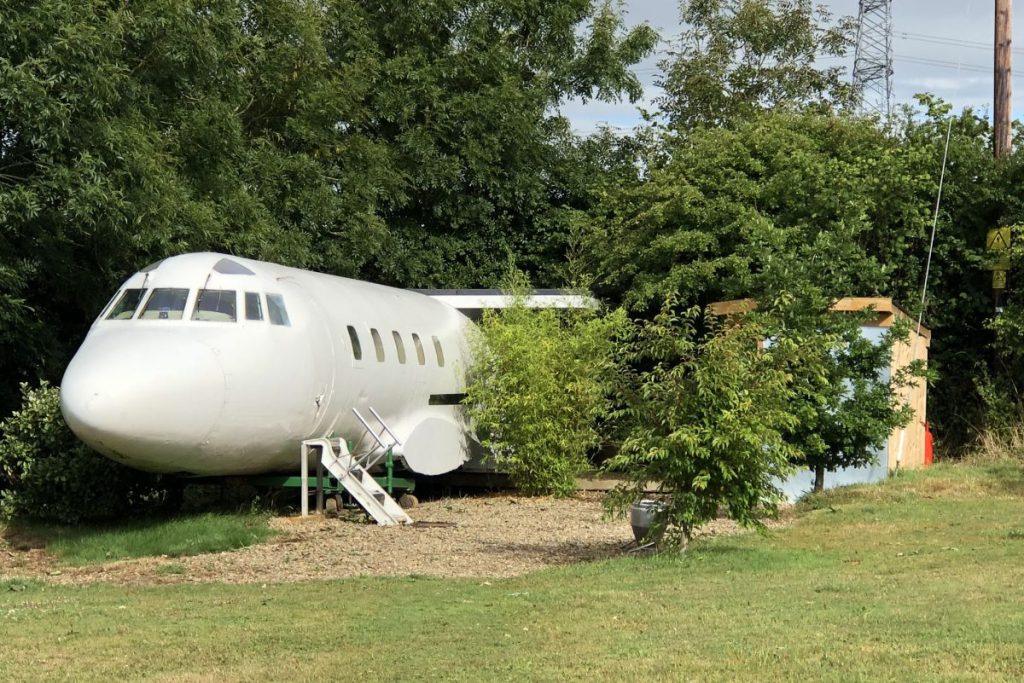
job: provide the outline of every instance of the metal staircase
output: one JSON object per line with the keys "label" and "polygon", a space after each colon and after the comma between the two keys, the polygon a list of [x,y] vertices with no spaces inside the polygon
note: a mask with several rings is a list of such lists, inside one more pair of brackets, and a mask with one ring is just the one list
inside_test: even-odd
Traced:
{"label": "metal staircase", "polygon": [[[370,411],[383,428],[377,434],[355,407],[353,413],[366,430],[355,447],[356,453],[351,452],[344,439],[322,438],[303,440],[301,450],[302,503],[302,516],[308,515],[308,486],[309,456],[311,451],[319,451],[320,463],[352,496],[369,515],[379,524],[385,526],[411,523],[412,519],[375,479],[368,470],[391,454],[393,448],[401,443],[378,414],[371,406]],[[368,434],[375,443],[367,452],[359,452],[359,446]],[[383,440],[386,434],[394,443],[388,444]]]}

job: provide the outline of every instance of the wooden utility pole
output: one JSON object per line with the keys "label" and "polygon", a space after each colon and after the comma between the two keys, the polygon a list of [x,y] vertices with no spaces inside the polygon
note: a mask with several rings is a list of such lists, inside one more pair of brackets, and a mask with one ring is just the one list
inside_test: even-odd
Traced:
{"label": "wooden utility pole", "polygon": [[998,158],[1008,155],[1011,149],[1012,83],[1012,0],[995,0],[995,25],[994,84],[994,154]]}

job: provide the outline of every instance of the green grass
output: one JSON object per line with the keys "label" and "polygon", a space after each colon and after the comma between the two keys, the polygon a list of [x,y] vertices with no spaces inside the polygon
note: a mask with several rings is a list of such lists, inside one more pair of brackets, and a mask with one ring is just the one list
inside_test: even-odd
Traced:
{"label": "green grass", "polygon": [[47,550],[69,565],[89,564],[143,556],[162,556],[178,557],[241,548],[268,538],[272,534],[266,514],[247,513],[241,514],[206,513],[168,518],[157,518],[117,522],[116,524],[67,526],[24,522],[15,522],[3,532],[17,542],[27,542],[33,545],[45,544]]}
{"label": "green grass", "polygon": [[873,487],[838,491],[802,503],[793,524],[767,536],[752,534],[696,542],[685,556],[633,557],[546,571],[510,580],[370,579],[297,584],[122,587],[102,585],[71,588],[28,582],[0,592],[0,680],[153,680],[157,681],[372,680],[881,681],[1015,681],[1024,679],[1024,542],[1011,537],[1024,526],[1024,470],[1018,465],[937,468]]}

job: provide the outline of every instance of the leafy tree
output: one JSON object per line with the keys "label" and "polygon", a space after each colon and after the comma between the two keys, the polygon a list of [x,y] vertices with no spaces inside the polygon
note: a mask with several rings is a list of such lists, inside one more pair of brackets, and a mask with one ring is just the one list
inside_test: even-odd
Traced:
{"label": "leafy tree", "polygon": [[464,403],[490,457],[502,471],[508,472],[518,489],[532,495],[548,494],[569,495],[576,491],[575,478],[590,465],[587,455],[602,443],[600,428],[610,412],[610,397],[616,374],[615,340],[622,332],[627,321],[622,310],[609,313],[526,308],[521,279],[512,306],[498,311],[485,311],[474,348],[475,359]]}
{"label": "leafy tree", "polygon": [[656,518],[656,530],[668,529],[668,540],[685,547],[696,528],[716,517],[720,509],[744,526],[759,525],[764,517],[774,514],[782,496],[776,484],[791,471],[790,461],[799,454],[784,438],[784,432],[795,427],[788,379],[775,356],[793,354],[794,346],[786,339],[764,354],[757,349],[764,331],[757,323],[721,325],[719,321],[696,306],[677,313],[678,298],[670,295],[653,321],[642,323],[627,346],[626,358],[633,368],[621,416],[629,427],[620,452],[606,463],[609,469],[624,472],[630,480],[606,499],[610,509],[622,511],[643,495],[647,482],[658,481],[666,499]]}
{"label": "leafy tree", "polygon": [[844,56],[851,45],[856,23],[848,16],[832,25],[830,13],[822,6],[815,6],[811,0],[685,0],[681,3],[681,21],[685,27],[678,50],[662,62],[664,95],[656,101],[675,129],[685,131],[697,126],[732,126],[765,110],[792,109],[809,106],[828,109],[843,107],[851,103],[854,96],[840,66],[820,67],[821,61]]}
{"label": "leafy tree", "polygon": [[[937,378],[929,390],[929,419],[946,454],[962,452],[985,428],[998,428],[1019,413],[1016,387],[1023,369],[1015,363],[1012,337],[989,326],[995,315],[985,242],[987,230],[1024,222],[1024,207],[1018,190],[1024,180],[1024,150],[1018,147],[1007,159],[995,160],[992,154],[992,129],[987,117],[968,109],[955,114],[949,104],[930,96],[918,96],[919,108],[905,111],[902,136],[905,146],[921,149],[934,176],[939,174],[949,132],[949,146],[945,181],[938,218],[925,321],[933,333],[928,365]],[[927,257],[928,242],[908,243],[903,256],[908,263],[923,264]],[[1014,275],[1012,271],[1007,321],[1015,315]],[[920,295],[921,277],[911,281],[893,282]]]}
{"label": "leafy tree", "polygon": [[748,297],[758,301],[761,330],[778,342],[787,341],[803,351],[788,358],[785,372],[792,378],[790,411],[799,420],[787,437],[823,483],[824,471],[867,463],[894,427],[909,417],[899,400],[900,383],[879,381],[896,337],[886,336],[873,345],[861,337],[859,317],[832,315],[830,306],[845,296],[897,296],[913,290],[892,285],[917,278],[918,266],[903,259],[909,244],[926,240],[928,193],[935,183],[922,169],[924,153],[882,133],[869,122],[804,112],[800,114],[769,114],[737,125],[735,129],[698,129],[685,136],[667,135],[645,179],[608,192],[595,211],[590,246],[599,287],[640,314],[649,314],[652,302],[675,295],[687,306]]}
{"label": "leafy tree", "polygon": [[[686,135],[666,134],[644,149],[645,178],[608,189],[593,210],[587,251],[598,291],[636,311],[649,310],[667,294],[675,291],[687,305],[780,292],[790,283],[792,268],[804,269],[801,277],[822,286],[825,298],[891,293],[892,282],[917,282],[924,263],[903,258],[910,245],[927,244],[929,209],[936,180],[927,170],[930,155],[881,132],[871,122],[827,115],[772,113],[740,124],[734,129],[698,129]],[[897,289],[897,299],[915,290],[903,285]]]}
{"label": "leafy tree", "polygon": [[814,491],[824,490],[826,472],[876,463],[878,451],[896,428],[905,427],[913,415],[913,409],[906,402],[906,388],[913,383],[924,381],[924,366],[916,361],[892,374],[890,370],[892,355],[897,344],[908,344],[909,324],[899,321],[879,335],[867,335],[861,328],[877,317],[873,311],[837,312],[830,310],[833,301],[822,296],[820,287],[806,280],[802,286],[794,281],[791,292],[763,302],[756,315],[770,335],[769,343],[785,340],[795,352],[787,355],[776,354],[776,361],[791,380],[789,410],[796,420],[794,426],[786,432],[786,438],[800,454],[800,463],[815,473]]}
{"label": "leafy tree", "polygon": [[557,109],[567,98],[639,98],[640,84],[628,68],[652,50],[657,36],[645,25],[626,32],[612,3],[587,0],[449,1],[428,3],[393,0],[386,3],[340,0],[332,4],[330,25],[345,29],[330,33],[327,44],[333,62],[364,62],[359,116],[347,119],[343,140],[367,138],[386,153],[382,173],[391,184],[377,211],[387,233],[375,243],[361,245],[362,249],[376,249],[374,262],[363,272],[375,280],[410,286],[475,286],[501,278],[507,253],[516,255],[517,263],[551,281],[553,264],[563,260],[569,228],[567,209],[580,208],[589,180],[578,172],[573,148],[577,141]]}
{"label": "leafy tree", "polygon": [[497,279],[510,251],[532,270],[553,278],[566,245],[572,210],[586,207],[588,178],[577,170],[573,136],[556,109],[567,98],[638,98],[641,86],[627,67],[652,49],[656,34],[647,26],[626,32],[613,5],[582,0],[445,0],[438,2],[335,0],[313,3],[296,0],[145,0],[127,5],[104,0],[31,2],[14,0],[0,6],[0,229],[0,415],[17,404],[17,381],[58,377],[71,351],[116,284],[144,263],[182,251],[218,250],[404,286],[466,286]]}

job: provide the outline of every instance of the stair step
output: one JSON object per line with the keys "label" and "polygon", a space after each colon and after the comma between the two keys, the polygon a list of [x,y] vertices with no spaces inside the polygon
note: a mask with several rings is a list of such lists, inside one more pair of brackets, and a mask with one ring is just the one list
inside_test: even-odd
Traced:
{"label": "stair step", "polygon": [[305,447],[315,446],[321,448],[321,461],[323,465],[353,497],[375,521],[382,525],[391,525],[411,523],[411,518],[398,504],[354,458],[348,451],[347,446],[341,439],[334,443],[326,439],[313,439],[302,442]]}

